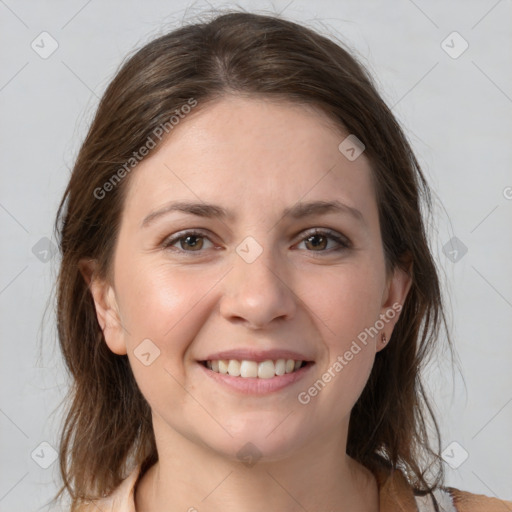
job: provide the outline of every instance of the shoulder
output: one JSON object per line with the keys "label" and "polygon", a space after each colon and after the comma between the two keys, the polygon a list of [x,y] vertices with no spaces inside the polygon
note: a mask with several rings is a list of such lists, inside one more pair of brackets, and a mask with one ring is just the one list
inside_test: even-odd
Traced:
{"label": "shoulder", "polygon": [[[435,490],[430,494],[420,495],[416,493],[403,472],[398,469],[393,470],[383,466],[374,471],[379,486],[380,512],[396,512],[398,506],[402,512],[512,512],[512,501],[507,501],[450,487],[441,487]],[[436,505],[433,498],[437,501]]]}
{"label": "shoulder", "polygon": [[[415,499],[418,512],[512,512],[512,502],[470,492],[450,487],[442,487],[433,491],[432,494],[421,496],[416,495]],[[437,507],[434,503],[433,497],[436,497]]]}
{"label": "shoulder", "polygon": [[77,512],[97,512],[101,509],[101,512],[135,512],[134,490],[140,473],[140,465],[137,465],[132,471],[111,494],[103,498],[87,502],[85,502],[78,507]]}
{"label": "shoulder", "polygon": [[479,494],[475,494],[470,492],[449,487],[445,487],[446,492],[450,494],[453,500],[453,503],[457,512],[512,512],[512,501],[504,500]]}

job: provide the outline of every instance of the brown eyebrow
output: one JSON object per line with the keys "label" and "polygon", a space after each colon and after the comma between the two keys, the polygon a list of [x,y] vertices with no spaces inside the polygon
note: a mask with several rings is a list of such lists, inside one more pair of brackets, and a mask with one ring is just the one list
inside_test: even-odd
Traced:
{"label": "brown eyebrow", "polygon": [[[220,206],[208,203],[202,203],[180,201],[176,201],[168,204],[162,208],[151,213],[145,217],[141,224],[141,227],[146,227],[159,217],[175,211],[186,213],[206,218],[234,219],[235,215],[230,211]],[[326,214],[331,213],[339,213],[348,214],[361,223],[365,224],[364,217],[360,211],[337,200],[331,201],[319,201],[321,200],[304,203],[298,203],[291,207],[284,209],[282,215],[283,218],[290,217],[294,219],[300,219],[309,216]]]}

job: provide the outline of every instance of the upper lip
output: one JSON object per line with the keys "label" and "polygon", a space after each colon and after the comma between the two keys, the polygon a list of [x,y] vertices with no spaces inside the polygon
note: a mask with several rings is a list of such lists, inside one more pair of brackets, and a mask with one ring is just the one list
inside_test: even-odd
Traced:
{"label": "upper lip", "polygon": [[236,349],[216,352],[201,360],[203,361],[216,360],[247,360],[259,362],[267,360],[290,359],[307,362],[312,361],[312,358],[298,352],[291,350],[277,349],[267,350],[245,349],[242,348]]}

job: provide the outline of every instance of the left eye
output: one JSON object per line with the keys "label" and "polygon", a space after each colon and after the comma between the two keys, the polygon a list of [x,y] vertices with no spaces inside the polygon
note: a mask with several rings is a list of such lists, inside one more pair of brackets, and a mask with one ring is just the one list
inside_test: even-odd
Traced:
{"label": "left eye", "polygon": [[[317,248],[319,247],[324,249],[327,244],[329,240],[336,241],[337,247],[327,251],[323,250],[319,251],[316,250],[311,252],[325,252],[338,251],[350,248],[350,242],[344,237],[336,233],[331,231],[326,231],[316,230],[306,235],[306,238],[303,239],[303,242],[312,244],[313,247]],[[319,240],[319,239],[323,241],[319,242],[311,242],[314,240]]]}
{"label": "left eye", "polygon": [[[335,232],[322,230],[315,230],[306,234],[305,238],[302,239],[300,243],[308,244],[315,249],[307,252],[326,252],[339,251],[350,248],[350,240]],[[178,241],[181,247],[176,250],[184,252],[200,252],[204,247],[204,240],[210,241],[207,236],[200,232],[194,231],[188,231],[167,239],[162,244],[164,248],[172,248]],[[325,250],[329,240],[335,242],[337,246],[328,250]]]}

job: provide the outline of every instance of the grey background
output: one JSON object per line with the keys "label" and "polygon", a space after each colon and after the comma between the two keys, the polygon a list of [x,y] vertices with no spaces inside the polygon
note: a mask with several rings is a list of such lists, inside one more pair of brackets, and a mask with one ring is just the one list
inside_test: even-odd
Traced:
{"label": "grey background", "polygon": [[[438,199],[432,245],[441,270],[454,338],[464,378],[451,372],[448,360],[442,358],[426,371],[428,387],[434,397],[448,459],[460,463],[466,450],[469,457],[454,470],[446,463],[449,486],[512,500],[512,371],[512,272],[511,267],[512,221],[512,65],[512,6],[510,0],[457,2],[397,0],[389,1],[277,1],[273,3],[241,1],[238,6],[261,13],[276,12],[339,38],[353,48],[375,76],[381,92],[406,131]],[[57,347],[52,304],[44,317],[59,262],[43,238],[52,238],[52,222],[78,149],[100,97],[125,54],[210,8],[236,4],[174,1],[29,1],[0,0],[0,142],[0,222],[2,233],[0,285],[1,352],[0,367],[0,511],[38,511],[58,488],[58,461],[50,465],[52,446],[57,448],[60,417],[59,401],[65,396],[68,383]],[[453,59],[441,44],[455,30],[470,44],[466,51]],[[455,235],[468,250],[458,261],[443,248]],[[31,46],[32,42],[49,51],[51,39],[40,40],[44,30],[59,44],[55,52],[44,60]],[[463,46],[453,35],[444,44],[457,54]]]}

